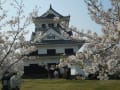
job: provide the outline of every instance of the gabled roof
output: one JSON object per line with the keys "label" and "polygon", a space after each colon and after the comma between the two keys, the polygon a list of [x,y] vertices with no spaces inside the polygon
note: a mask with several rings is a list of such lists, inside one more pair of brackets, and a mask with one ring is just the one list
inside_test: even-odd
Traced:
{"label": "gabled roof", "polygon": [[53,19],[55,17],[59,17],[60,18],[69,20],[70,19],[70,15],[66,16],[64,16],[59,13],[53,9],[51,5],[50,6],[50,7],[45,13],[38,17],[32,17],[35,19],[43,19],[41,20],[48,19]]}
{"label": "gabled roof", "polygon": [[37,21],[38,22],[44,22],[45,20],[45,23],[47,19],[47,22],[54,22],[56,16],[57,17],[61,20],[59,21],[69,21],[70,19],[70,15],[66,16],[64,16],[59,13],[53,9],[51,5],[50,6],[50,7],[45,13],[40,16],[36,17],[32,17],[34,23],[35,22]]}
{"label": "gabled roof", "polygon": [[47,10],[44,14],[39,17],[44,18],[45,18],[49,15],[53,15],[59,17],[64,17],[62,15],[55,11],[52,7],[52,6],[51,4],[49,10]]}
{"label": "gabled roof", "polygon": [[44,33],[41,39],[45,39],[43,38],[47,36],[50,34],[52,34],[64,40],[66,38],[62,36],[62,35],[52,28],[49,29],[49,30]]}
{"label": "gabled roof", "polygon": [[[65,37],[58,31],[59,29],[58,30],[53,28],[49,28],[49,29],[45,31],[42,33],[41,33],[40,37],[39,34],[33,33],[32,34],[31,41],[35,41],[33,40],[40,42],[42,41],[40,40],[47,39],[47,37],[50,37],[51,35],[56,38],[53,39],[58,39],[62,40],[60,39],[64,40],[68,39]],[[36,35],[37,35],[37,36],[36,37]]]}

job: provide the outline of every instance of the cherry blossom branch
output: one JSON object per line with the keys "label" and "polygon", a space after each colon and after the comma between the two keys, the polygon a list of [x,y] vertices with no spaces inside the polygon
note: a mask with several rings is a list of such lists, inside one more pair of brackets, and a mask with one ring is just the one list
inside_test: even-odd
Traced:
{"label": "cherry blossom branch", "polygon": [[8,71],[12,66],[20,61],[24,58],[24,55],[23,55],[19,58],[17,59],[19,60],[17,60],[11,64],[5,69],[7,70],[4,70],[3,74],[4,76],[4,73]]}

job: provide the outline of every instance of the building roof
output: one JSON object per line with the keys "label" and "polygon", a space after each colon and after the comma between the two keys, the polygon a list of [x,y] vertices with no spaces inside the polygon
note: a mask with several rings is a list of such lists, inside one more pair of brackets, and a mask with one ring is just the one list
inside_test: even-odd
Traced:
{"label": "building roof", "polygon": [[55,17],[59,17],[61,19],[67,19],[67,20],[71,17],[69,16],[64,16],[59,13],[52,8],[52,5],[50,5],[50,7],[45,13],[38,17],[33,18],[36,19],[53,19]]}
{"label": "building roof", "polygon": [[80,49],[79,48],[79,52],[83,52],[86,48],[88,45],[88,43],[84,43]]}
{"label": "building roof", "polygon": [[33,43],[31,44],[38,45],[45,45],[58,44],[82,44],[83,45],[85,41],[75,40],[43,40],[40,42]]}
{"label": "building roof", "polygon": [[55,14],[59,16],[60,17],[64,17],[62,15],[53,9],[51,4],[50,3],[50,7],[48,11],[47,11],[42,15],[39,17],[45,17],[47,13],[49,13],[51,11]]}

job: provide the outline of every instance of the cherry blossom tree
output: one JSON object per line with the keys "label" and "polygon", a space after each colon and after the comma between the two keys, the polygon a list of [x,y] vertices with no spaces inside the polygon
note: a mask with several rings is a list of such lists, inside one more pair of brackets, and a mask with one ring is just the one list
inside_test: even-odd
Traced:
{"label": "cherry blossom tree", "polygon": [[102,79],[106,79],[103,77],[107,75],[111,75],[117,73],[119,73],[118,72],[120,68],[120,37],[120,0],[110,0],[111,5],[106,11],[104,8],[104,3],[101,2],[103,1],[97,0],[85,0],[86,3],[88,7],[89,14],[94,21],[102,26],[102,30],[103,34],[100,38],[100,40],[92,41],[89,42],[91,43],[87,46],[90,48],[89,52],[91,49],[96,49],[92,55],[93,59],[93,61],[96,61],[97,63],[97,67],[100,73],[99,74],[99,78]]}
{"label": "cherry blossom tree", "polygon": [[[4,3],[7,3],[7,0],[3,0],[3,2],[1,0],[0,5],[0,30],[1,28],[0,37],[0,77],[2,77],[3,76],[5,72],[16,72],[20,77],[24,73],[23,64],[24,66],[23,60],[25,56],[25,54],[29,53],[31,51],[35,50],[35,47],[30,45],[27,41],[26,42],[25,36],[28,32],[27,28],[31,23],[32,16],[35,15],[33,16],[37,15],[37,10],[35,9],[33,9],[33,12],[29,13],[28,16],[25,16],[24,11],[24,4],[23,0],[18,1],[16,0],[12,0],[11,5],[12,9],[17,11],[16,12],[14,16],[14,13],[11,18],[9,16],[8,18],[9,12],[10,11],[5,10],[3,4],[4,6]],[[5,30],[8,29],[10,30]]]}
{"label": "cherry blossom tree", "polygon": [[85,69],[83,70],[89,74],[93,74],[97,75],[94,77],[97,79],[104,80],[110,78],[111,78],[112,75],[114,80],[116,78],[113,76],[117,76],[117,78],[120,78],[120,71],[119,73],[120,67],[120,0],[110,0],[111,5],[110,6],[107,10],[104,7],[104,2],[103,4],[102,0],[85,0],[86,5],[87,3],[88,10],[92,20],[94,20],[98,25],[99,23],[102,27],[102,29],[103,35],[99,36],[95,33],[91,32],[89,29],[87,33],[86,33],[78,31],[77,29],[72,27],[72,28],[68,29],[76,33],[74,35],[72,38],[74,39],[81,40],[81,39],[86,41],[85,45],[83,45],[84,49],[80,50],[76,55],[76,59],[69,58],[69,57],[65,59],[61,59],[60,64],[61,65],[67,65],[73,63],[73,61],[79,64],[80,63],[81,63],[80,65]]}

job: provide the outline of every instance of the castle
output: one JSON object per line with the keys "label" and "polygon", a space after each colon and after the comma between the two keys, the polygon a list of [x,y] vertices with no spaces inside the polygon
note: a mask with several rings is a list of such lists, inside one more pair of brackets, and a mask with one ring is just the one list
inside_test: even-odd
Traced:
{"label": "castle", "polygon": [[55,65],[59,64],[60,58],[60,57],[62,54],[69,55],[74,55],[80,48],[84,43],[83,41],[77,40],[72,39],[72,35],[73,35],[72,31],[69,30],[69,26],[70,16],[64,16],[60,14],[53,9],[51,5],[50,6],[50,7],[44,14],[39,17],[33,17],[33,22],[35,25],[35,32],[32,33],[30,43],[35,46],[38,49],[35,51],[30,53],[28,57],[30,58],[25,60],[24,61],[24,76],[33,77],[33,76],[40,77],[47,77],[49,69],[53,67],[53,69]]}

